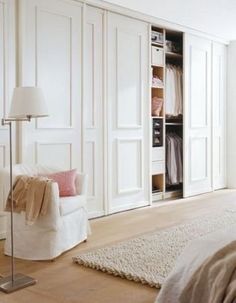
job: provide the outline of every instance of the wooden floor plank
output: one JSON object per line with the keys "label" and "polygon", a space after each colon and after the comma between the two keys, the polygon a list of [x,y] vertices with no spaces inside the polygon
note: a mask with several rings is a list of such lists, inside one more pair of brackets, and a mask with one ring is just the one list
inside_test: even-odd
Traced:
{"label": "wooden floor plank", "polygon": [[[148,207],[93,220],[91,221],[92,233],[87,243],[83,243],[73,249],[62,255],[53,262],[49,261],[39,262],[32,261],[16,260],[16,265],[17,271],[31,276],[38,280],[38,284],[8,295],[0,292],[0,303],[7,303],[109,303],[149,303],[154,302],[158,292],[156,289],[90,269],[72,263],[72,257],[81,252],[124,240],[150,231],[157,230],[185,222],[189,221],[204,214],[211,213],[216,210],[221,210],[228,208],[236,207],[236,191],[230,190],[224,190],[188,199],[178,200],[178,202],[167,202],[163,205],[155,205],[152,207]],[[3,255],[3,249],[4,241],[0,241],[0,274],[5,275],[9,273],[10,258]]]}

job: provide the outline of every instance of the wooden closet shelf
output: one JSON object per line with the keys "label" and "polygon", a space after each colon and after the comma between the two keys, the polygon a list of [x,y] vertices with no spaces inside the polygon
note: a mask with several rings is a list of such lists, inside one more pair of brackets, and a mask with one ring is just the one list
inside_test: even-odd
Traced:
{"label": "wooden closet shelf", "polygon": [[152,42],[153,47],[154,46],[163,47],[164,45],[164,43],[162,43]]}
{"label": "wooden closet shelf", "polygon": [[150,88],[155,89],[164,89],[164,85],[163,87],[159,87],[153,86]]}
{"label": "wooden closet shelf", "polygon": [[156,65],[152,64],[152,68],[164,68],[164,65]]}
{"label": "wooden closet shelf", "polygon": [[183,59],[181,58],[183,58],[182,54],[175,53],[171,52],[167,52],[165,53],[167,58]]}

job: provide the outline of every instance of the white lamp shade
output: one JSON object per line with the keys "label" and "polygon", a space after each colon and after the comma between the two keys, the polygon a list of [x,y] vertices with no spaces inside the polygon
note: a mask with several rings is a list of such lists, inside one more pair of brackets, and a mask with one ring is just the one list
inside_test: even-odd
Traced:
{"label": "white lamp shade", "polygon": [[14,89],[11,106],[9,114],[9,118],[26,118],[29,116],[33,118],[41,117],[45,117],[48,116],[48,112],[42,90],[38,87],[18,87]]}

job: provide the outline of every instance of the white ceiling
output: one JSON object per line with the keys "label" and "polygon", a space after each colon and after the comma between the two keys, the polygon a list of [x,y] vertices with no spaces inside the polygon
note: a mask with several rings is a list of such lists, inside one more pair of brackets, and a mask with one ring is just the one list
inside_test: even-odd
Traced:
{"label": "white ceiling", "polygon": [[160,18],[195,29],[229,40],[236,40],[236,0],[105,0],[108,2],[132,9],[146,14]]}

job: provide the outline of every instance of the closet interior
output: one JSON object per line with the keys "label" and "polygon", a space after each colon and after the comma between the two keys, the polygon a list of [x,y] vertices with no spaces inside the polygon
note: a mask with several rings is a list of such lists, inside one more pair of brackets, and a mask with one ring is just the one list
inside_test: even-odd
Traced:
{"label": "closet interior", "polygon": [[180,197],[183,195],[183,33],[159,28],[152,25],[151,32],[151,96],[152,130],[152,198],[153,202],[169,198]]}

